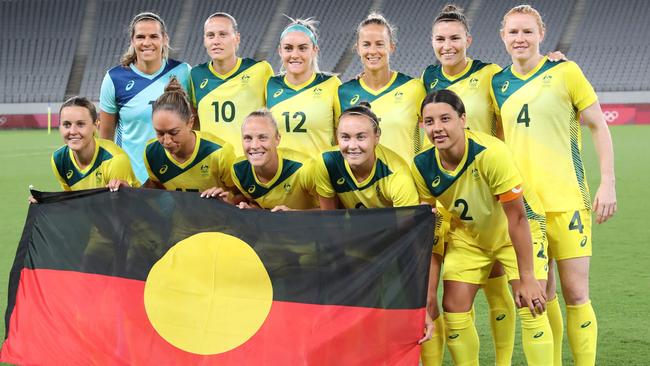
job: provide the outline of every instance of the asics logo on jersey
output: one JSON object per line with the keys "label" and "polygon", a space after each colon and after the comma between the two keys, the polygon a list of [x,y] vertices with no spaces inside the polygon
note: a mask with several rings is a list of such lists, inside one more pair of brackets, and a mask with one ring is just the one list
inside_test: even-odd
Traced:
{"label": "asics logo on jersey", "polygon": [[345,183],[345,178],[342,177],[340,178],[335,182],[339,185],[341,185]]}
{"label": "asics logo on jersey", "polygon": [[439,81],[440,80],[436,78],[433,82],[430,83],[430,89],[436,88],[434,87],[437,85]]}
{"label": "asics logo on jersey", "polygon": [[208,78],[204,79],[200,85],[200,89],[206,88],[205,87],[208,83],[208,79],[206,79]]}
{"label": "asics logo on jersey", "polygon": [[581,323],[581,328],[586,328],[591,325],[591,321],[588,321],[586,322],[582,324]]}
{"label": "asics logo on jersey", "polygon": [[451,340],[458,338],[459,336],[459,334],[457,333],[455,334],[453,334],[448,337],[448,339],[453,339]]}
{"label": "asics logo on jersey", "polygon": [[500,314],[495,318],[497,321],[501,321],[501,320],[505,319],[506,315],[507,314]]}
{"label": "asics logo on jersey", "polygon": [[533,334],[533,338],[537,339],[538,338],[542,337],[544,334],[544,332],[543,331],[539,331],[541,332],[537,332],[534,336]]}
{"label": "asics logo on jersey", "polygon": [[505,93],[508,88],[510,83],[508,82],[510,81],[506,81],[502,84],[501,88],[501,92],[504,93]]}
{"label": "asics logo on jersey", "polygon": [[587,236],[584,236],[580,243],[580,247],[585,247],[587,243],[587,238],[588,240]]}
{"label": "asics logo on jersey", "polygon": [[128,91],[132,89],[135,83],[135,82],[136,81],[132,80],[128,82],[125,88],[126,91]]}
{"label": "asics logo on jersey", "polygon": [[431,186],[435,188],[436,187],[440,184],[441,179],[440,176],[436,176],[433,181],[432,180]]}
{"label": "asics logo on jersey", "polygon": [[248,187],[247,192],[251,194],[255,192],[256,188],[254,185],[252,185]]}
{"label": "asics logo on jersey", "polygon": [[280,89],[274,93],[273,96],[275,98],[279,97],[281,94],[282,96],[283,90],[284,89]]}
{"label": "asics logo on jersey", "polygon": [[66,178],[69,179],[73,176],[73,172],[72,170],[68,170],[66,173]]}
{"label": "asics logo on jersey", "polygon": [[352,97],[350,101],[350,105],[355,105],[359,100],[360,96],[357,94]]}
{"label": "asics logo on jersey", "polygon": [[159,174],[165,174],[167,171],[168,170],[168,166],[167,165],[163,165],[159,170]]}

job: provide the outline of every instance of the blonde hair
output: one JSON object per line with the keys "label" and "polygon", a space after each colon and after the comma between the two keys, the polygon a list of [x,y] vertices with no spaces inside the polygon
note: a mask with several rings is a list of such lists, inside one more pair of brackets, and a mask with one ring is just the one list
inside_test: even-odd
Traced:
{"label": "blonde hair", "polygon": [[[143,12],[136,15],[132,20],[129,26],[129,39],[132,40],[135,34],[135,26],[138,22],[145,21],[154,21],[159,23],[162,36],[167,39],[169,38],[167,33],[165,24],[161,17],[154,13],[150,12]],[[125,67],[127,67],[131,64],[137,62],[137,57],[136,52],[133,46],[130,43],[127,51],[122,56],[120,60],[120,64]],[[170,48],[168,42],[162,46],[162,58],[164,59],[168,58]]]}
{"label": "blonde hair", "polygon": [[181,118],[181,119],[187,123],[191,122],[192,116],[192,111],[187,94],[176,77],[172,77],[164,90],[164,92],[161,96],[157,98],[152,107],[152,114],[159,110],[164,110],[177,113]]}
{"label": "blonde hair", "polygon": [[501,31],[503,31],[505,27],[506,21],[508,16],[515,14],[525,14],[530,15],[534,17],[539,27],[540,33],[544,33],[546,29],[545,30],[545,25],[540,14],[536,9],[531,6],[526,4],[527,5],[522,5],[516,6],[509,10],[504,16],[501,23]]}
{"label": "blonde hair", "polygon": [[[291,27],[296,25],[300,25],[308,29],[313,35],[316,43],[312,42],[313,47],[318,47],[317,42],[318,42],[319,36],[317,26],[319,23],[317,20],[311,17],[304,19],[299,19],[301,18],[294,19],[286,15],[283,15],[291,21],[283,30],[282,34]],[[320,72],[318,61],[318,52],[312,59],[311,65],[313,72],[318,73]],[[282,62],[280,69],[280,74],[285,74],[286,70]],[[281,44],[282,39],[281,37],[280,42]]]}
{"label": "blonde hair", "polygon": [[357,42],[358,42],[361,29],[366,26],[372,24],[384,26],[388,32],[390,41],[393,45],[397,45],[397,28],[388,22],[388,21],[381,13],[373,11],[358,25],[356,33]]}
{"label": "blonde hair", "polygon": [[262,118],[266,120],[272,127],[275,132],[276,136],[280,136],[277,122],[272,113],[267,108],[261,108],[263,109],[256,110],[252,112],[243,120],[241,129],[242,133],[248,121],[253,118]]}

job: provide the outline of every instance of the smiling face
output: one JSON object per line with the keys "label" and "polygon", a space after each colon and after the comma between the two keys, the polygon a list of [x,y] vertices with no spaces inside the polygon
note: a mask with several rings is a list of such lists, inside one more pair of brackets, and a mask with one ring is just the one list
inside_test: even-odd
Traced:
{"label": "smiling face", "polygon": [[360,167],[367,166],[374,163],[375,159],[375,148],[379,142],[380,134],[375,131],[375,126],[368,116],[353,114],[345,114],[341,116],[337,130],[337,139],[340,151],[348,164],[353,171]]}
{"label": "smiling face", "polygon": [[60,119],[59,132],[65,144],[74,152],[81,152],[93,146],[96,121],[93,121],[90,112],[86,108],[78,106],[67,106],[62,109],[60,113]]}
{"label": "smiling face", "polygon": [[301,76],[307,74],[311,75],[314,71],[314,61],[318,52],[318,47],[314,46],[311,40],[304,32],[297,31],[287,33],[282,39],[278,51],[284,67],[287,73],[292,75]]}
{"label": "smiling face", "polygon": [[247,118],[242,128],[242,141],[243,149],[247,159],[254,168],[261,168],[266,166],[271,163],[277,162],[278,158],[277,152],[277,148],[280,142],[280,137],[276,127],[266,117],[256,116]]}
{"label": "smiling face", "polygon": [[457,111],[448,103],[430,103],[425,105],[422,111],[423,124],[427,135],[430,141],[441,151],[449,150],[457,146],[464,143],[465,114],[459,115]]}
{"label": "smiling face", "polygon": [[236,58],[236,52],[239,46],[240,40],[240,35],[235,30],[231,20],[225,17],[214,17],[207,20],[204,26],[204,46],[211,59],[219,62]]}
{"label": "smiling face", "polygon": [[395,46],[391,41],[389,31],[386,26],[377,24],[369,24],[362,27],[359,31],[356,47],[357,52],[366,71],[377,71],[391,68],[389,63],[390,55],[395,51]]}
{"label": "smiling face", "polygon": [[159,143],[171,154],[175,156],[181,151],[186,151],[189,144],[193,142],[192,133],[192,121],[188,122],[182,119],[178,113],[173,111],[163,109],[159,109],[154,112],[152,116],[152,122]]}
{"label": "smiling face", "polygon": [[162,33],[161,25],[157,21],[148,19],[137,22],[134,26],[133,36],[131,40],[131,44],[135,50],[137,60],[140,61],[149,63],[154,62],[161,62],[164,47],[167,46],[169,41],[167,35]]}
{"label": "smiling face", "polygon": [[533,15],[522,13],[514,13],[507,16],[504,22],[503,28],[501,32],[501,37],[507,51],[511,56],[513,60],[524,62],[538,55],[539,55],[539,48],[544,36],[544,32],[540,27],[536,19]]}
{"label": "smiling face", "polygon": [[463,23],[456,21],[440,21],[434,25],[432,35],[432,44],[437,60],[444,66],[449,67],[453,67],[465,62],[467,48],[471,45],[472,39],[468,34]]}

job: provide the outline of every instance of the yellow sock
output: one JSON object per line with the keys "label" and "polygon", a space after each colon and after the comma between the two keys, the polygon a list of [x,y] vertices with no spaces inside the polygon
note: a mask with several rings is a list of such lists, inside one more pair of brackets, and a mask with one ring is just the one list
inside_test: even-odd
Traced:
{"label": "yellow sock", "polygon": [[479,366],[479,338],[470,312],[461,313],[444,313],[446,342],[455,366]]}
{"label": "yellow sock", "polygon": [[547,314],[551,328],[553,333],[554,347],[554,366],[562,366],[562,358],[563,326],[563,319],[558,297],[556,296],[555,298],[547,302],[546,307]]}
{"label": "yellow sock", "polygon": [[494,278],[489,278],[484,288],[485,293],[489,307],[489,312],[492,335],[495,349],[496,365],[511,365],[515,336],[516,310],[514,301],[508,287],[507,277],[504,275]]}
{"label": "yellow sock", "polygon": [[518,310],[521,319],[522,335],[522,342],[526,359],[529,366],[547,366],[553,364],[553,335],[546,312],[533,318],[529,308],[525,307]]}
{"label": "yellow sock", "polygon": [[567,332],[569,344],[573,355],[575,366],[591,366],[595,365],[597,342],[597,323],[595,314],[590,301],[580,305],[567,305]]}
{"label": "yellow sock", "polygon": [[434,331],[431,339],[422,344],[421,357],[422,366],[438,366],[442,365],[444,355],[445,337],[445,325],[443,316],[439,315],[434,321]]}

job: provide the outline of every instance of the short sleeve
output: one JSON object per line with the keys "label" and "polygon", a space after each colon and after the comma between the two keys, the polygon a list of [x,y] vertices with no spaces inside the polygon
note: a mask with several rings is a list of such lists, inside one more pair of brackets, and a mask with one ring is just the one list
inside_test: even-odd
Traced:
{"label": "short sleeve", "polygon": [[114,156],[111,160],[109,166],[108,172],[105,183],[107,184],[112,179],[117,179],[125,181],[132,187],[139,187],[140,183],[135,176],[131,166],[131,164],[127,154],[126,153],[122,153]]}
{"label": "short sleeve", "polygon": [[339,91],[340,85],[336,88],[334,95],[334,123],[335,127],[339,125],[338,124],[339,118],[342,112],[341,107],[339,95]]}
{"label": "short sleeve", "polygon": [[225,186],[223,187],[231,188],[235,186],[232,177],[231,168],[235,159],[234,152],[232,145],[228,143],[224,143],[221,148],[219,152],[218,161],[218,180]]}
{"label": "short sleeve", "polygon": [[300,170],[300,180],[303,191],[307,192],[311,196],[317,198],[318,195],[316,189],[316,184],[314,174],[312,173],[314,168],[315,162],[311,159],[307,159],[303,162],[303,166]]}
{"label": "short sleeve", "polygon": [[335,196],[335,192],[330,180],[329,174],[322,156],[315,160],[312,166],[312,176],[313,176],[316,193],[320,196],[327,198],[331,198]]}
{"label": "short sleeve", "polygon": [[390,180],[390,198],[393,204],[393,207],[402,207],[418,205],[420,204],[419,195],[413,180],[412,176],[409,171],[405,169],[406,170],[399,170],[394,173]]}
{"label": "short sleeve", "polygon": [[105,75],[101,85],[100,96],[100,109],[106,113],[115,114],[117,113],[117,106],[115,98],[115,88],[112,80],[108,72]]}
{"label": "short sleeve", "polygon": [[56,179],[59,183],[61,187],[64,191],[71,191],[71,189],[60,175],[55,163],[54,158],[52,155],[51,160],[51,167],[53,172]]}
{"label": "short sleeve", "polygon": [[481,170],[485,172],[487,182],[493,196],[497,197],[513,189],[522,184],[522,179],[511,154],[505,144],[497,140],[497,143],[491,144],[487,150],[480,156],[482,166]]}
{"label": "short sleeve", "polygon": [[419,198],[421,202],[426,202],[432,205],[434,205],[436,201],[435,197],[433,196],[428,188],[426,183],[422,175],[417,167],[414,162],[411,165],[411,173]]}
{"label": "short sleeve", "polygon": [[148,162],[147,149],[148,145],[146,145],[144,150],[143,157],[144,164],[148,175],[148,179],[154,182],[159,182],[155,175],[151,169],[149,161]]}
{"label": "short sleeve", "polygon": [[567,89],[571,98],[572,104],[576,107],[578,111],[582,111],[597,101],[598,99],[597,95],[593,87],[587,79],[578,65],[573,62],[569,62],[565,74],[565,78],[564,78]]}

